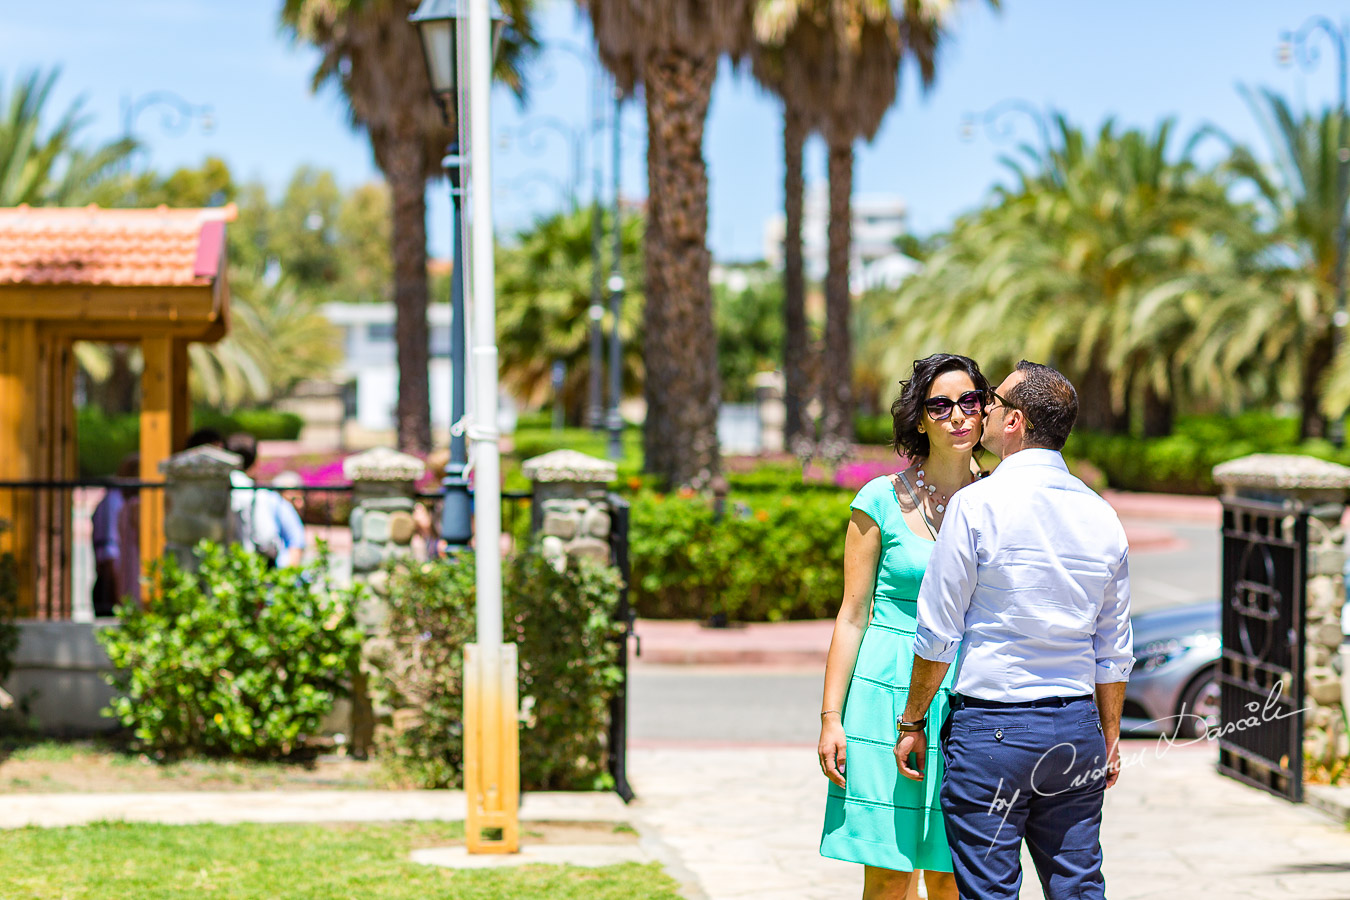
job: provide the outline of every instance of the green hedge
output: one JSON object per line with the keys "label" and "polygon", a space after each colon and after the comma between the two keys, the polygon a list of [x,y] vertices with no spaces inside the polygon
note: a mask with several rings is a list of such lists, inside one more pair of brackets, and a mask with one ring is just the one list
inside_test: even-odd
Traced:
{"label": "green hedge", "polygon": [[[621,585],[616,569],[582,561],[558,573],[534,551],[513,558],[503,580],[505,639],[518,645],[522,724],[520,736],[521,787],[526,790],[611,789],[606,750],[610,703],[622,675],[616,664],[617,640],[623,629],[614,619]],[[378,673],[372,684],[382,704],[394,708],[392,727],[381,728],[376,740],[380,755],[397,782],[425,788],[461,787],[463,759],[463,646],[475,638],[475,575],[472,555],[457,561],[438,561],[390,571],[388,637],[373,650]]]}
{"label": "green hedge", "polygon": [[[105,477],[113,475],[121,459],[139,449],[139,415],[135,413],[108,415],[95,406],[77,409],[77,439],[80,476],[85,477]],[[241,431],[250,433],[260,440],[297,440],[305,421],[294,413],[265,409],[240,409],[228,414],[205,407],[198,407],[193,411],[192,428],[213,427],[226,435]]]}
{"label": "green hedge", "polygon": [[154,576],[160,588],[154,600],[141,607],[127,603],[118,608],[119,627],[99,630],[98,635],[116,671],[108,679],[117,691],[108,713],[130,728],[141,748],[162,758],[196,754],[260,758],[285,756],[303,748],[339,696],[357,661],[363,635],[352,617],[360,593],[334,588],[326,579],[328,560],[322,557],[308,567],[270,570],[261,556],[233,545],[227,549],[204,541],[195,551],[200,564],[196,574],[179,567],[170,556],[159,563]]}
{"label": "green hedge", "polygon": [[1254,453],[1280,453],[1303,454],[1350,465],[1350,450],[1338,450],[1327,441],[1298,442],[1298,420],[1253,411],[1237,416],[1181,417],[1171,436],[1151,439],[1075,431],[1065,449],[1066,455],[1087,461],[1100,470],[1109,486],[1116,489],[1188,494],[1212,494],[1218,491],[1212,479],[1212,469],[1219,463]]}
{"label": "green hedge", "polygon": [[731,493],[719,522],[711,503],[703,496],[642,492],[632,498],[630,545],[633,572],[632,603],[640,616],[655,618],[704,618],[723,612],[731,619],[749,621],[826,618],[835,615],[842,594],[843,548],[851,495],[834,489],[790,492]]}

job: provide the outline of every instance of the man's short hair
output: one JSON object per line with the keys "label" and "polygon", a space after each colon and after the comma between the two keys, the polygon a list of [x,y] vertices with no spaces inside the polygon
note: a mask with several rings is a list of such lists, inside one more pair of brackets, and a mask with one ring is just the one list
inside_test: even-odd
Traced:
{"label": "man's short hair", "polygon": [[246,432],[237,432],[230,435],[226,441],[225,449],[240,456],[243,460],[242,469],[246,472],[253,466],[257,458],[257,440],[253,435]]}
{"label": "man's short hair", "polygon": [[1062,449],[1076,421],[1078,410],[1078,400],[1076,390],[1070,381],[1055,368],[1022,359],[1015,368],[1023,374],[1023,380],[1009,389],[1007,398],[1014,407],[1022,411],[1028,422],[1026,440],[1029,445],[1058,451]]}
{"label": "man's short hair", "polygon": [[217,429],[209,426],[205,426],[192,432],[186,439],[185,449],[190,449],[200,446],[209,445],[223,448],[225,444],[225,436]]}

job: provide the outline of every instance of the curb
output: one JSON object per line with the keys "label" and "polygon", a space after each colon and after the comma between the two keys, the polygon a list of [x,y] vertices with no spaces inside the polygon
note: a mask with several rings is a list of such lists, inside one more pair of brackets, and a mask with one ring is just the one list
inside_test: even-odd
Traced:
{"label": "curb", "polygon": [[1350,787],[1333,787],[1322,785],[1305,785],[1305,802],[1310,806],[1331,817],[1341,824],[1350,825]]}

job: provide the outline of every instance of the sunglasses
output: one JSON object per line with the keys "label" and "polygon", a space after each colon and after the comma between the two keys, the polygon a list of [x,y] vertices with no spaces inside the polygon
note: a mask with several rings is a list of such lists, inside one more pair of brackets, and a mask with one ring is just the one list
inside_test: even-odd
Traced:
{"label": "sunglasses", "polygon": [[966,416],[973,416],[982,412],[986,402],[986,396],[982,391],[972,390],[964,393],[954,400],[944,396],[933,397],[924,401],[923,406],[930,417],[937,421],[942,421],[949,418],[954,408],[959,407]]}

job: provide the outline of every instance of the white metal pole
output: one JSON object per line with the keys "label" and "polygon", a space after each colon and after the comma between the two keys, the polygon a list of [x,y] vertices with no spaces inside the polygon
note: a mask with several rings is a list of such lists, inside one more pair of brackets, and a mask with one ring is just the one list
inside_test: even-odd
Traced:
{"label": "white metal pole", "polygon": [[474,488],[477,604],[477,643],[484,648],[501,646],[503,634],[500,533],[501,529],[500,464],[497,427],[498,366],[495,327],[494,252],[492,206],[490,99],[492,80],[492,27],[489,0],[470,0],[468,9],[470,120],[470,162],[472,174],[472,259],[474,403],[471,435],[474,445]]}

